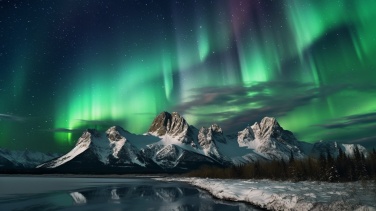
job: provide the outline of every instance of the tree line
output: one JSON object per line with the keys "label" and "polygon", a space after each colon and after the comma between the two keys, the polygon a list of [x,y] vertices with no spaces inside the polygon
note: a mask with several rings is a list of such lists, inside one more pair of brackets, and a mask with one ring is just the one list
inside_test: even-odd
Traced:
{"label": "tree line", "polygon": [[356,145],[353,151],[352,155],[347,155],[339,148],[337,157],[333,157],[330,152],[322,153],[317,157],[310,156],[310,157],[303,159],[295,159],[293,153],[290,154],[289,160],[276,160],[250,163],[242,165],[228,167],[226,168],[204,166],[197,170],[192,171],[184,175],[185,176],[209,178],[220,178],[227,179],[231,178],[250,179],[265,179],[282,180],[301,181],[308,180],[317,181],[340,182],[376,179],[376,151],[374,148],[366,157]]}

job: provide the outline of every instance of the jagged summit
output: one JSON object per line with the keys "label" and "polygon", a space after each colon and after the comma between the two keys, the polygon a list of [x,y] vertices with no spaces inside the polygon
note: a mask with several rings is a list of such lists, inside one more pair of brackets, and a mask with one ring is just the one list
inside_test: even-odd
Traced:
{"label": "jagged summit", "polygon": [[189,136],[190,128],[189,124],[186,121],[180,114],[176,112],[172,112],[171,114],[168,112],[164,111],[159,114],[153,121],[148,131],[151,134],[159,136],[163,136],[168,135],[177,139],[182,142],[188,142],[190,141],[186,140],[186,136]]}
{"label": "jagged summit", "polygon": [[217,125],[218,124],[214,124],[209,127],[210,128],[202,127],[200,128],[198,136],[198,141],[200,145],[201,146],[205,148],[209,146],[214,140],[222,143],[226,143],[226,139],[224,135],[223,134],[222,128]]}
{"label": "jagged summit", "polygon": [[279,132],[283,131],[283,129],[279,124],[275,118],[271,117],[264,117],[261,121],[260,123],[255,122],[253,126],[251,126],[251,127],[254,132],[255,136],[255,138],[267,138],[273,135],[274,133],[274,135]]}
{"label": "jagged summit", "polygon": [[179,114],[180,113],[174,112],[170,113],[165,111],[163,112],[162,112],[156,117],[152,123],[151,127],[149,128],[149,132],[155,132],[159,134],[157,135],[164,135],[167,133],[176,133],[183,132],[185,128],[189,126],[185,119]]}
{"label": "jagged summit", "polygon": [[128,134],[132,134],[131,132],[127,130],[120,126],[116,125],[115,125],[113,126],[112,126],[105,131],[106,136],[108,136],[110,134],[115,132],[121,134],[123,136]]}
{"label": "jagged summit", "polygon": [[238,133],[238,140],[239,146],[244,146],[255,149],[258,152],[263,154],[269,159],[288,159],[291,152],[298,158],[302,158],[305,156],[304,152],[305,150],[300,146],[304,145],[299,141],[296,138],[291,132],[282,128],[274,117],[264,117],[260,123],[255,123],[250,127],[248,127]]}
{"label": "jagged summit", "polygon": [[219,125],[215,124],[214,124],[210,126],[210,129],[214,132],[221,134],[223,134],[223,130],[222,129]]}
{"label": "jagged summit", "polygon": [[172,116],[169,112],[163,111],[154,119],[148,131],[149,132],[153,133],[157,133],[158,135],[162,135],[166,134],[167,131],[170,126],[169,127],[172,117]]}
{"label": "jagged summit", "polygon": [[113,131],[127,131],[125,129],[120,126],[116,125],[111,127],[105,132],[107,133]]}
{"label": "jagged summit", "polygon": [[281,127],[278,122],[274,117],[265,117],[261,120],[260,125],[261,125],[265,127],[281,128],[279,127]]}

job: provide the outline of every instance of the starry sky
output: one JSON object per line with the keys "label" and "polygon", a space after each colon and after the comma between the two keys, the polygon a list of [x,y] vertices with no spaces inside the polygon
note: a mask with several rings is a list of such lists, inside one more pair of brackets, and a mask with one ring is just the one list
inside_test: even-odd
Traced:
{"label": "starry sky", "polygon": [[323,140],[362,144],[368,147],[376,146],[376,26],[376,2],[372,0],[342,0],[337,1],[319,0],[227,0],[167,1],[147,0],[133,1],[63,0],[10,1],[0,0],[0,147],[12,149],[28,149],[44,151],[65,152],[73,146],[85,128],[104,130],[113,125],[119,125],[132,132],[140,134],[146,132],[155,116],[162,111],[176,111],[185,117],[189,124],[199,127],[218,123],[227,134],[241,130],[266,116],[275,116],[283,128],[293,131],[301,141],[312,142]]}

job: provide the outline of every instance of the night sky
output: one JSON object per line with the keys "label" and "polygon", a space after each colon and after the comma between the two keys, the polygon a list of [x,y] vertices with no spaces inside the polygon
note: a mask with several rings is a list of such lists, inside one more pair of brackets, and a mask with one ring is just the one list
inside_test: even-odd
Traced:
{"label": "night sky", "polygon": [[293,131],[300,140],[308,142],[323,140],[362,144],[369,147],[376,146],[376,2],[372,0],[343,1],[321,0],[276,0],[161,1],[110,1],[80,0],[12,1],[0,0],[0,147],[12,149],[25,149],[64,152],[72,147],[84,129],[89,128],[105,129],[113,125],[119,125],[131,132],[140,134],[146,132],[155,116],[162,111],[177,111],[185,117],[189,124],[199,127],[218,123],[227,134],[241,130],[266,116],[274,116],[284,128]]}

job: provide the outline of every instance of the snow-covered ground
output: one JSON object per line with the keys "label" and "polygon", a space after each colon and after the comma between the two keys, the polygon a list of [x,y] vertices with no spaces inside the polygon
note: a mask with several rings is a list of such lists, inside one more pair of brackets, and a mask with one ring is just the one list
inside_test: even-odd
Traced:
{"label": "snow-covered ground", "polygon": [[157,180],[186,182],[193,185],[206,190],[219,199],[247,202],[269,210],[360,210],[376,210],[376,184],[372,182],[327,183],[325,182],[313,182],[307,181],[294,183],[294,182],[263,180],[217,179],[187,178],[156,178]]}

